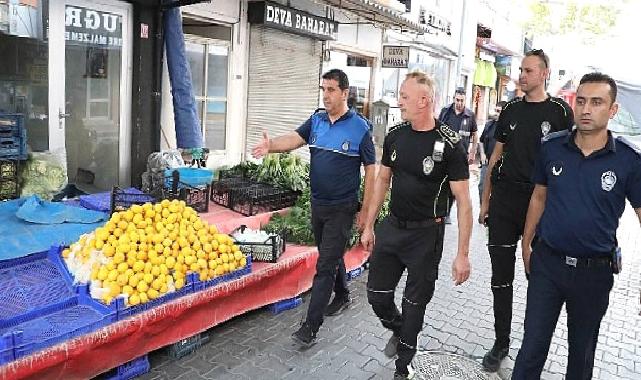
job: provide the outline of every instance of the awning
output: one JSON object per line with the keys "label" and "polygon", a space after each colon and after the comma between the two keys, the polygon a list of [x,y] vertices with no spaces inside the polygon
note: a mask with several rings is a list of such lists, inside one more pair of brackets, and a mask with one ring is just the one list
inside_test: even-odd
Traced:
{"label": "awning", "polygon": [[476,65],[473,83],[475,85],[487,87],[495,87],[497,76],[497,72],[492,62],[476,59]]}
{"label": "awning", "polygon": [[384,6],[373,0],[313,0],[317,3],[329,5],[339,9],[348,11],[357,15],[371,22],[383,24],[413,31],[420,33],[428,33],[429,28],[416,22],[410,20],[404,16],[404,13]]}
{"label": "awning", "polygon": [[499,44],[495,41],[490,38],[477,37],[476,45],[483,49],[493,52],[499,55],[502,55],[519,57],[522,55],[509,49]]}

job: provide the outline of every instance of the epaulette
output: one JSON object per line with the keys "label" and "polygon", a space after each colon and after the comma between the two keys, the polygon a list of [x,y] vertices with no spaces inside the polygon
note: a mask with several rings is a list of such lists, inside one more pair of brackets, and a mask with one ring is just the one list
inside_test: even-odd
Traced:
{"label": "epaulette", "polygon": [[445,124],[440,124],[439,128],[438,129],[442,137],[448,141],[451,145],[457,144],[461,139],[460,135],[455,131]]}
{"label": "epaulette", "polygon": [[616,140],[622,143],[632,149],[637,155],[641,156],[641,148],[638,146],[633,142],[626,138],[622,136],[618,136],[617,135]]}
{"label": "epaulette", "polygon": [[568,130],[561,130],[563,131],[559,131],[551,133],[550,133],[542,138],[541,140],[542,142],[546,142],[560,137],[568,136],[570,133],[570,131]]}
{"label": "epaulette", "polygon": [[411,127],[411,123],[407,121],[403,121],[394,125],[389,129],[388,134],[403,127]]}

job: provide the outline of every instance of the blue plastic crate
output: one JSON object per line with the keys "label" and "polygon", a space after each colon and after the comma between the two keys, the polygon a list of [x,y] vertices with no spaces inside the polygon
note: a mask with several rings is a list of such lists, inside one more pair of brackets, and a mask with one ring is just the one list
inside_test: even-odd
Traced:
{"label": "blue plastic crate", "polygon": [[24,127],[24,115],[16,113],[0,113],[0,130],[8,128],[12,128],[23,129]]}
{"label": "blue plastic crate", "polygon": [[18,137],[0,137],[0,157],[5,158],[18,158],[21,154],[22,138]]}
{"label": "blue plastic crate", "polygon": [[284,311],[296,308],[297,307],[302,304],[302,298],[298,296],[292,298],[279,301],[269,305],[268,307],[270,311],[274,314],[278,314]]}
{"label": "blue plastic crate", "polygon": [[61,247],[53,247],[48,251],[10,260],[0,261],[0,329],[13,325],[19,320],[46,313],[50,310],[56,310],[59,305],[75,295],[72,285],[73,281],[62,261],[60,254]]}
{"label": "blue plastic crate", "polygon": [[117,307],[118,308],[117,312],[119,321],[127,318],[131,316],[151,309],[173,300],[187,295],[193,293],[194,289],[194,281],[197,280],[197,275],[191,273],[187,275],[185,286],[182,288],[173,292],[165,294],[161,297],[157,298],[146,303],[127,307],[123,304]]}
{"label": "blue plastic crate", "polygon": [[144,355],[113,369],[105,374],[104,380],[129,380],[146,373],[150,371],[150,366],[147,353]]}
{"label": "blue plastic crate", "polygon": [[172,176],[174,171],[178,171],[179,177],[179,183],[178,187],[180,188],[184,187],[180,183],[195,187],[201,187],[209,185],[212,183],[214,175],[214,171],[209,169],[202,168],[182,167],[183,168],[166,169],[164,173],[165,177],[165,188],[172,189],[173,178]]}
{"label": "blue plastic crate", "polygon": [[[88,209],[98,211],[109,212],[111,208],[111,192],[104,192],[88,195],[84,195],[80,196],[80,205]],[[135,188],[128,188],[121,191],[131,197],[131,201],[140,202],[141,203],[154,201],[153,197]],[[139,199],[136,195],[140,195]]]}
{"label": "blue plastic crate", "polygon": [[362,275],[364,271],[364,269],[361,265],[361,267],[356,268],[347,272],[347,280],[349,281],[354,279]]}
{"label": "blue plastic crate", "polygon": [[246,256],[247,263],[245,267],[241,268],[229,273],[219,276],[207,281],[202,281],[198,280],[197,274],[195,274],[194,291],[197,292],[207,288],[215,286],[221,283],[232,281],[239,278],[251,273],[252,261],[251,256],[247,255]]}
{"label": "blue plastic crate", "polygon": [[78,336],[94,331],[116,321],[117,314],[111,308],[101,304],[90,297],[87,286],[79,287],[75,296],[58,305],[55,310],[48,310],[46,314],[29,316],[33,318],[22,318],[14,325],[0,330],[0,336],[9,333],[13,333],[14,354],[16,359]]}
{"label": "blue plastic crate", "polygon": [[199,333],[192,336],[174,343],[169,346],[168,351],[169,356],[174,359],[179,359],[190,354],[205,344],[209,341],[209,336]]}
{"label": "blue plastic crate", "polygon": [[14,360],[15,358],[13,343],[13,334],[9,333],[2,336],[0,336],[0,365],[3,365]]}

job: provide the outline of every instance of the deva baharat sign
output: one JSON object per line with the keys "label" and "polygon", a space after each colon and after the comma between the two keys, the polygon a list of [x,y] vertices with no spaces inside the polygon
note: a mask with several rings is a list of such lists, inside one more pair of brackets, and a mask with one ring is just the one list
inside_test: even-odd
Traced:
{"label": "deva baharat sign", "polygon": [[320,40],[335,40],[338,29],[338,23],[330,19],[312,14],[279,4],[266,1],[254,1],[249,3],[248,14],[248,22],[255,24],[260,24],[292,33],[311,37]]}
{"label": "deva baharat sign", "polygon": [[409,47],[405,46],[391,46],[387,45],[383,46],[382,63],[382,68],[408,68],[409,56]]}

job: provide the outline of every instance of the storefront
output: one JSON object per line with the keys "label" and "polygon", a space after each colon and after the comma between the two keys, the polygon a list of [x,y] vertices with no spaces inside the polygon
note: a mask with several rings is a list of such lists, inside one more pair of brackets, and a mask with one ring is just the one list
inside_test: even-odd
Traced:
{"label": "storefront", "polygon": [[[250,25],[246,137],[245,149],[248,157],[252,147],[261,140],[263,129],[271,136],[275,136],[290,132],[300,125],[318,108],[319,100],[318,88],[320,80],[322,40],[334,40],[338,30],[338,23],[327,18],[275,3],[261,1],[249,3],[248,18]],[[307,149],[301,149],[300,154],[304,156],[308,155]]]}
{"label": "storefront", "polygon": [[[214,167],[232,165],[240,161],[242,152],[242,142],[246,103],[246,72],[248,27],[246,21],[246,3],[235,0],[220,0],[213,4],[207,3],[185,6],[181,8],[186,53],[191,73],[192,83],[204,145],[210,151],[207,166]],[[176,148],[176,137],[171,90],[166,64],[163,69],[163,91],[160,145],[161,149],[169,149]]]}
{"label": "storefront", "polygon": [[[132,182],[132,162],[151,148],[153,143],[147,137],[154,117],[152,92],[155,88],[152,65],[157,8],[152,1],[130,3],[112,0],[75,0],[57,1],[33,0],[0,4],[0,81],[0,112],[23,114],[28,137],[27,141],[31,151],[56,153],[62,164],[66,165],[69,182],[76,183],[90,191],[108,189],[115,185],[127,186]],[[148,84],[132,93],[133,81],[144,81]],[[140,136],[135,157],[132,157],[134,139]],[[139,112],[143,112],[145,116],[131,118]]]}

